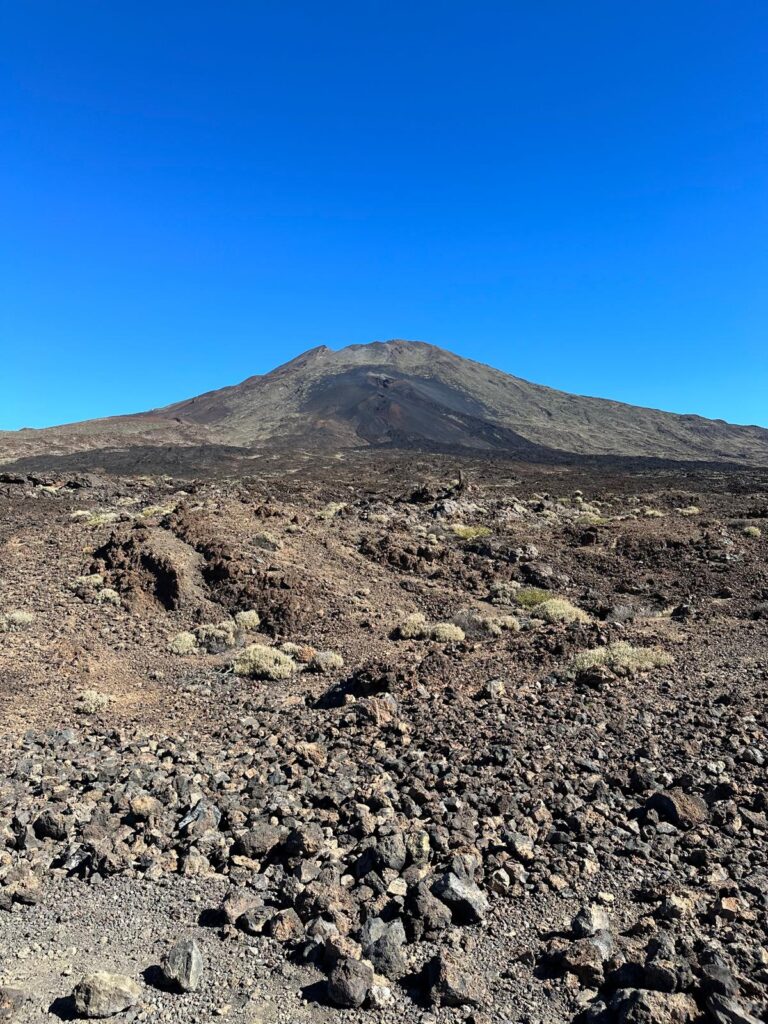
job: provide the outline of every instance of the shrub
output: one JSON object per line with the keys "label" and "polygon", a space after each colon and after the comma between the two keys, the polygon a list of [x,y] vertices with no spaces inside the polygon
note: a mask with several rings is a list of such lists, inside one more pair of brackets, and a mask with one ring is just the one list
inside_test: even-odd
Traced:
{"label": "shrub", "polygon": [[169,647],[172,653],[179,655],[187,655],[197,653],[197,647],[196,638],[193,633],[186,631],[182,631],[175,635],[169,642]]}
{"label": "shrub", "polygon": [[452,620],[454,624],[462,629],[466,636],[477,637],[486,634],[500,636],[504,629],[513,630],[519,629],[519,622],[514,616],[510,615],[493,616],[485,614],[473,608],[466,608],[461,610],[454,615]]}
{"label": "shrub", "polygon": [[553,595],[547,590],[534,587],[522,587],[515,592],[514,598],[517,604],[521,607],[527,609],[531,609],[551,599]]}
{"label": "shrub", "polygon": [[344,666],[344,660],[342,656],[331,650],[322,650],[315,653],[309,661],[308,666],[311,671],[322,673],[330,673],[341,670]]}
{"label": "shrub", "polygon": [[589,621],[589,616],[581,609],[575,606],[567,599],[555,597],[538,604],[531,612],[532,617],[538,618],[550,623],[568,623]]}
{"label": "shrub", "polygon": [[484,538],[490,536],[492,532],[490,528],[483,526],[475,526],[460,524],[455,524],[451,526],[451,530],[457,538],[469,541]]}
{"label": "shrub", "polygon": [[146,519],[155,517],[171,515],[178,508],[178,503],[175,502],[164,505],[150,505],[146,507],[138,512],[136,518],[141,519]]}
{"label": "shrub", "polygon": [[283,545],[281,540],[273,534],[266,531],[254,535],[251,539],[252,546],[271,552],[275,552],[281,549]]}
{"label": "shrub", "polygon": [[429,634],[429,627],[427,623],[426,618],[422,613],[413,613],[406,618],[396,629],[396,635],[401,639],[426,639]]}
{"label": "shrub", "polygon": [[577,517],[575,521],[577,525],[581,526],[590,527],[588,526],[598,527],[607,525],[610,521],[608,518],[591,512],[586,512]]}
{"label": "shrub", "polygon": [[256,631],[260,624],[260,615],[254,610],[239,611],[235,615],[235,621],[239,629],[243,631]]}
{"label": "shrub", "polygon": [[759,527],[752,525],[748,525],[743,528],[742,532],[745,537],[754,539],[758,539],[763,535]]}
{"label": "shrub", "polygon": [[618,641],[604,647],[583,651],[576,655],[571,664],[572,669],[577,675],[599,666],[604,666],[619,674],[632,675],[671,664],[674,659],[668,653],[657,647],[645,648],[634,647],[625,641]]}
{"label": "shrub", "polygon": [[92,689],[86,689],[80,693],[77,702],[76,709],[79,713],[86,714],[94,714],[106,708],[110,703],[112,698],[108,695]]}
{"label": "shrub", "polygon": [[70,585],[70,589],[89,588],[91,587],[96,588],[103,586],[104,578],[102,574],[96,573],[88,575],[82,575],[75,578]]}
{"label": "shrub", "polygon": [[97,592],[96,597],[97,604],[110,604],[114,606],[120,606],[121,600],[119,593],[111,588],[103,588]]}
{"label": "shrub", "polygon": [[330,502],[322,509],[317,512],[317,518],[325,521],[333,519],[336,515],[347,507],[347,503],[343,502]]}
{"label": "shrub", "polygon": [[665,513],[657,509],[651,508],[645,508],[643,511],[643,515],[648,518],[661,518],[665,516]]}
{"label": "shrub", "polygon": [[6,613],[4,617],[9,628],[15,628],[22,629],[28,627],[35,621],[35,617],[34,613],[24,610],[12,610]]}
{"label": "shrub", "polygon": [[274,648],[259,644],[252,644],[245,648],[234,661],[233,667],[236,674],[252,678],[275,680],[289,678],[296,669],[296,664],[288,655]]}
{"label": "shrub", "polygon": [[503,605],[514,605],[516,602],[516,594],[521,588],[519,583],[515,581],[499,581],[491,584],[489,591],[489,599],[492,604]]}
{"label": "shrub", "polygon": [[430,637],[434,640],[443,643],[464,641],[465,635],[463,629],[453,623],[447,622],[440,622],[435,624],[430,628],[429,633]]}
{"label": "shrub", "polygon": [[291,657],[296,661],[303,665],[308,665],[317,653],[315,648],[306,644],[298,644],[290,642],[285,642],[280,645],[280,650]]}
{"label": "shrub", "polygon": [[202,624],[193,630],[198,643],[211,653],[235,644],[234,624],[228,620],[223,622],[214,624]]}
{"label": "shrub", "polygon": [[693,506],[689,506],[677,509],[680,514],[687,517],[692,517],[700,514],[700,508],[692,505]]}
{"label": "shrub", "polygon": [[520,630],[520,623],[516,616],[512,615],[505,615],[494,621],[496,621],[502,630],[506,630],[512,632],[516,632]]}
{"label": "shrub", "polygon": [[86,525],[91,526],[109,525],[118,522],[122,513],[106,512],[92,512],[84,521]]}

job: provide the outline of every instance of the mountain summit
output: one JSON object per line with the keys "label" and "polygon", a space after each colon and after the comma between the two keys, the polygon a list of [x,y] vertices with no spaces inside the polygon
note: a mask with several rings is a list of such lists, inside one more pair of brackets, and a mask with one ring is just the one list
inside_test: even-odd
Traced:
{"label": "mountain summit", "polygon": [[369,446],[416,450],[468,451],[546,461],[556,456],[608,456],[768,465],[768,430],[753,426],[737,426],[692,415],[678,415],[596,398],[576,396],[531,383],[485,365],[422,342],[391,340],[333,350],[324,346],[314,348],[266,374],[150,412],[33,431],[0,433],[0,462],[27,456],[157,445],[216,445],[247,449],[330,451]]}

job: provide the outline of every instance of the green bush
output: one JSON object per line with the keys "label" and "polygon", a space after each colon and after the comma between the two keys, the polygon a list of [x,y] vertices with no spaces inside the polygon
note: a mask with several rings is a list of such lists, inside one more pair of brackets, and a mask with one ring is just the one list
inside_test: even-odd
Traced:
{"label": "green bush", "polygon": [[514,599],[519,606],[525,609],[531,609],[551,599],[553,596],[550,591],[544,589],[533,587],[522,587],[515,592]]}

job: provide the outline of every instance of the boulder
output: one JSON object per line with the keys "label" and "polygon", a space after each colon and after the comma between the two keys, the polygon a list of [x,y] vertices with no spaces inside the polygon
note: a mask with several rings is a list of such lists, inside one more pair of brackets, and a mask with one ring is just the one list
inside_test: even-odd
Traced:
{"label": "boulder", "polygon": [[95,973],[84,976],[74,989],[73,996],[75,1010],[82,1017],[89,1019],[105,1018],[129,1009],[140,1000],[141,990],[137,982],[127,976],[105,972],[95,972]]}

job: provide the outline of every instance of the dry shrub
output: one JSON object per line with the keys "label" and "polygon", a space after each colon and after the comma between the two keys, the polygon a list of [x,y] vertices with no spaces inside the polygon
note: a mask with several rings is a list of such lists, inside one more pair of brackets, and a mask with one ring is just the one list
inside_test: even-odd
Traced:
{"label": "dry shrub", "polygon": [[275,680],[285,679],[291,676],[296,669],[296,665],[292,658],[278,649],[259,644],[252,644],[247,647],[238,655],[233,664],[234,673],[251,678]]}
{"label": "dry shrub", "polygon": [[111,702],[112,698],[108,695],[92,689],[86,689],[80,693],[77,700],[76,709],[80,714],[94,714],[106,708]]}
{"label": "dry shrub", "polygon": [[261,622],[260,617],[256,610],[251,610],[238,611],[235,615],[235,621],[238,628],[245,632],[257,630]]}
{"label": "dry shrub", "polygon": [[421,613],[413,613],[404,620],[396,629],[394,635],[400,639],[409,639],[424,640],[431,639],[443,643],[460,641],[465,639],[464,630],[459,626],[451,622],[441,622],[433,624],[429,624],[425,616]]}
{"label": "dry shrub", "polygon": [[193,630],[198,643],[209,652],[214,652],[235,645],[234,624],[228,620],[223,622],[212,624],[201,624]]}
{"label": "dry shrub", "polygon": [[484,635],[500,636],[504,630],[516,631],[520,628],[518,619],[512,615],[487,615],[473,608],[465,608],[456,613],[452,620],[454,624],[462,629],[467,637],[480,637]]}
{"label": "dry shrub", "polygon": [[344,666],[344,660],[342,656],[331,650],[322,650],[316,652],[313,657],[309,660],[308,666],[311,671],[321,673],[332,673],[341,670]]}
{"label": "dry shrub", "polygon": [[15,629],[24,629],[30,626],[35,620],[35,614],[25,610],[10,610],[0,617],[0,631]]}
{"label": "dry shrub", "polygon": [[435,624],[430,628],[429,632],[430,638],[441,643],[458,642],[465,640],[465,633],[460,627],[450,622],[440,622]]}
{"label": "dry shrub", "polygon": [[492,531],[490,528],[483,526],[476,526],[461,524],[455,524],[451,526],[451,530],[456,537],[460,539],[470,541],[485,538],[491,535]]}
{"label": "dry shrub", "polygon": [[310,645],[306,644],[298,644],[286,641],[280,645],[280,650],[302,665],[308,666],[317,653],[316,649]]}
{"label": "dry shrub", "polygon": [[603,647],[583,651],[576,655],[571,664],[572,668],[577,675],[598,667],[606,667],[617,674],[632,675],[649,671],[655,668],[670,665],[674,659],[668,653],[657,647],[645,648],[635,647],[625,641],[618,641]]}
{"label": "dry shrub", "polygon": [[195,635],[188,631],[182,631],[175,635],[169,642],[169,647],[172,653],[179,655],[189,655],[198,652],[196,639]]}
{"label": "dry shrub", "polygon": [[516,581],[498,581],[491,584],[489,591],[489,599],[492,604],[499,605],[506,605],[513,606],[516,602],[516,594],[521,589],[520,584]]}
{"label": "dry shrub", "polygon": [[585,622],[589,621],[588,614],[564,598],[555,597],[538,604],[531,612],[532,617],[538,618],[550,623],[562,623]]}
{"label": "dry shrub", "polygon": [[413,613],[406,618],[403,622],[398,625],[395,632],[400,639],[426,639],[429,635],[429,627],[425,616],[421,613]]}

